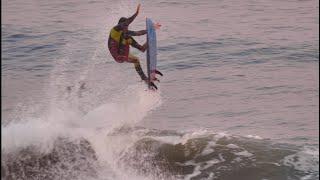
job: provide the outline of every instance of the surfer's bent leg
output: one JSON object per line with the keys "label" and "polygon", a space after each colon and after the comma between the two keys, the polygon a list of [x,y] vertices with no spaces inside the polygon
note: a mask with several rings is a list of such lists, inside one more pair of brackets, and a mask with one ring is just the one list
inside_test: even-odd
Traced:
{"label": "surfer's bent leg", "polygon": [[142,69],[138,58],[130,54],[129,54],[128,58],[128,62],[134,63],[135,70],[136,70],[142,80],[147,80],[147,78]]}
{"label": "surfer's bent leg", "polygon": [[146,43],[143,45],[142,46],[134,40],[135,39],[131,37],[131,41],[132,40],[130,45],[134,47],[142,52],[146,52],[145,51],[147,48],[147,43]]}

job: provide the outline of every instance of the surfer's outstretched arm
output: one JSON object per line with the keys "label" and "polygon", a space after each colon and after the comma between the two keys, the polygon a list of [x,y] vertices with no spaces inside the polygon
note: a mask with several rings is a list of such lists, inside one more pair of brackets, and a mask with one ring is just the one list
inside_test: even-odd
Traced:
{"label": "surfer's outstretched arm", "polygon": [[123,17],[121,18],[120,19],[118,23],[114,28],[117,30],[122,30],[126,28],[124,27],[126,27],[133,22],[133,21],[139,13],[140,8],[140,4],[139,4],[135,13],[135,15],[134,13],[131,17],[127,18]]}
{"label": "surfer's outstretched arm", "polygon": [[137,7],[137,9],[135,13],[136,14],[134,14],[130,17],[128,18],[126,22],[128,26],[130,24],[131,24],[136,17],[139,13],[140,7],[140,3]]}

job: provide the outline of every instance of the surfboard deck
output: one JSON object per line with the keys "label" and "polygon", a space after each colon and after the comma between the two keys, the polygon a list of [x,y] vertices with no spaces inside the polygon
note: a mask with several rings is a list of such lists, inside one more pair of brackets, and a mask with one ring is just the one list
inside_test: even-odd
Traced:
{"label": "surfboard deck", "polygon": [[151,83],[148,83],[148,88],[151,89],[155,86],[156,90],[157,88],[153,82],[157,80],[156,75],[157,74],[163,75],[157,69],[157,46],[156,31],[153,24],[154,24],[150,18],[146,18],[147,39],[147,44],[148,46],[146,55],[147,63],[147,67],[148,81]]}

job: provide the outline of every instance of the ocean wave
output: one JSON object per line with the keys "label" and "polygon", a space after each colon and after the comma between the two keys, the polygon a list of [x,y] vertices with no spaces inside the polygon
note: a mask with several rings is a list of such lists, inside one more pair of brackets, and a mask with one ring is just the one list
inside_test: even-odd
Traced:
{"label": "ocean wave", "polygon": [[[148,179],[240,179],[302,179],[312,179],[319,176],[318,168],[319,158],[317,147],[299,147],[287,144],[278,144],[262,138],[251,135],[246,137],[232,135],[204,130],[189,132],[181,132],[165,130],[148,129],[141,127],[123,126],[110,131],[104,138],[105,146],[115,146],[106,142],[116,143],[115,139],[132,139],[131,143],[120,143],[115,150],[100,152],[90,138],[84,138],[72,139],[64,137],[57,137],[53,144],[53,148],[47,152],[40,152],[36,145],[27,146],[15,151],[3,153],[2,168],[2,174],[5,179],[14,179],[18,178],[37,179],[41,178],[52,179],[104,179],[105,174],[100,172],[110,172],[110,179],[122,179],[130,174]],[[114,157],[106,162],[101,159],[101,152]],[[114,165],[122,174],[116,172]]]}

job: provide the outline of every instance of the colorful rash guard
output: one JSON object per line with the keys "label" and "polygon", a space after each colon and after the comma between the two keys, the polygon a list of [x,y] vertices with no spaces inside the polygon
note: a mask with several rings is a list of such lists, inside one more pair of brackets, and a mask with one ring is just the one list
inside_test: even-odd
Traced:
{"label": "colorful rash guard", "polygon": [[[142,51],[146,50],[145,49],[145,48],[136,42],[132,36],[138,36],[146,34],[146,30],[136,31],[132,31],[126,30],[126,25],[130,23],[131,22],[127,23],[119,24],[111,29],[109,36],[108,43],[108,47],[111,54],[116,61],[121,63],[128,60],[129,55],[130,45]],[[130,21],[130,18],[127,20]]]}

